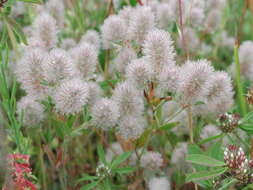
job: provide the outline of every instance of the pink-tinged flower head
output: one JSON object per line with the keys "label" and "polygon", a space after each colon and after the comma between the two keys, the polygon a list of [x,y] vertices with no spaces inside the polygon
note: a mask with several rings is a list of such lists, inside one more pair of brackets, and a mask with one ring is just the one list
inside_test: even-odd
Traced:
{"label": "pink-tinged flower head", "polygon": [[48,12],[53,16],[56,21],[56,23],[59,28],[63,28],[64,26],[65,19],[64,16],[65,9],[64,4],[61,0],[50,0],[46,3],[46,7],[45,7]]}
{"label": "pink-tinged flower head", "polygon": [[150,7],[146,6],[142,6],[135,8],[132,12],[129,24],[128,33],[128,38],[131,40],[133,40],[140,45],[143,43],[146,35],[150,30],[154,28],[155,24],[155,17]]}
{"label": "pink-tinged flower head", "polygon": [[[241,45],[239,49],[239,58],[241,69],[241,74],[248,79],[252,81],[253,81],[253,65],[252,67],[253,57],[252,53],[253,49],[253,42],[251,41],[244,41]],[[233,63],[233,67],[235,68],[236,67]]]}
{"label": "pink-tinged flower head", "polygon": [[89,89],[89,95],[88,104],[89,106],[93,106],[97,100],[98,102],[99,98],[100,100],[103,94],[103,92],[101,88],[98,83],[92,81],[88,81],[90,82],[87,82]]}
{"label": "pink-tinged flower head", "polygon": [[126,78],[131,82],[139,88],[143,88],[147,85],[149,81],[151,81],[154,74],[154,70],[152,66],[148,60],[144,58],[140,58],[138,59],[132,60],[130,64],[127,66],[126,71]]}
{"label": "pink-tinged flower head", "polygon": [[126,81],[122,83],[117,85],[117,86],[114,90],[113,94],[113,98],[118,105],[119,107],[120,115],[122,116],[131,115],[135,116],[142,115],[142,114],[144,110],[144,103],[141,94],[141,92],[135,88],[132,84],[132,83]]}
{"label": "pink-tinged flower head", "polygon": [[119,135],[123,137],[124,139],[129,140],[135,140],[139,138],[144,131],[146,127],[146,122],[143,117],[133,116],[127,116],[123,118],[122,118],[119,123],[118,128],[119,132],[118,130]]}
{"label": "pink-tinged flower head", "polygon": [[166,29],[176,18],[176,10],[174,6],[172,6],[172,3],[159,3],[157,6],[156,15],[158,23],[159,28]]}
{"label": "pink-tinged flower head", "polygon": [[163,91],[170,92],[176,92],[177,88],[178,88],[179,80],[179,75],[183,73],[179,72],[181,71],[181,67],[174,65],[166,65],[162,70],[159,76],[159,81],[160,87],[161,87]]}
{"label": "pink-tinged flower head", "polygon": [[17,104],[17,112],[20,117],[23,113],[23,123],[28,126],[32,126],[37,124],[42,121],[45,117],[44,110],[43,106],[32,97],[30,96],[25,96],[20,99]]}
{"label": "pink-tinged flower head", "polygon": [[74,78],[74,79],[63,81],[61,85],[57,88],[53,96],[53,100],[55,104],[55,109],[62,114],[68,115],[77,113],[81,111],[82,111],[84,105],[86,105],[88,101],[89,95],[89,88],[88,84],[84,82],[80,79],[78,78]]}
{"label": "pink-tinged flower head", "polygon": [[218,118],[218,124],[221,129],[224,133],[229,133],[233,131],[237,126],[238,128],[238,126],[240,122],[240,115],[238,114],[234,114],[226,113],[224,114],[220,114]]}
{"label": "pink-tinged flower head", "polygon": [[114,44],[118,43],[124,40],[125,40],[126,36],[127,24],[126,26],[125,20],[124,20],[120,17],[115,15],[111,15],[106,19],[105,20],[101,28],[102,38],[103,48],[106,49],[110,49],[114,47]]}
{"label": "pink-tinged flower head", "polygon": [[129,24],[132,14],[134,8],[130,6],[124,6],[119,12],[118,14],[121,18],[125,20],[126,24],[129,25]]}
{"label": "pink-tinged flower head", "polygon": [[207,82],[209,81],[209,77],[213,74],[214,70],[209,61],[205,60],[200,60],[198,61],[188,61],[183,65],[180,76],[178,89],[178,93],[180,94],[182,102],[185,103],[194,103],[201,100],[203,97],[203,93],[207,87]]}
{"label": "pink-tinged flower head", "polygon": [[[233,90],[232,81],[226,72],[214,72],[210,77],[207,84],[205,89],[204,90],[203,95],[206,100],[206,104],[207,104],[211,112],[217,113],[219,114],[227,112],[232,107],[233,103],[233,97],[234,93]],[[223,105],[224,106],[220,107],[219,106],[223,104]]]}
{"label": "pink-tinged flower head", "polygon": [[98,64],[98,50],[91,44],[82,42],[77,48],[76,47],[73,53],[76,64],[76,66],[79,72],[81,77],[84,79],[88,79],[92,76],[96,69],[96,65]]}
{"label": "pink-tinged flower head", "polygon": [[141,165],[144,169],[157,170],[161,167],[162,167],[163,163],[163,159],[161,154],[157,152],[149,151],[144,154],[143,155],[141,158],[140,163]]}
{"label": "pink-tinged flower head", "polygon": [[49,55],[45,61],[44,67],[45,71],[45,78],[46,82],[50,85],[56,85],[60,83],[62,81],[60,80],[69,79],[75,76],[77,73],[76,65],[75,65],[73,60],[72,59],[65,50],[59,49],[54,49],[50,51]]}
{"label": "pink-tinged flower head", "polygon": [[115,66],[117,71],[122,73],[125,74],[125,70],[128,65],[132,60],[137,58],[137,54],[134,49],[126,47],[122,48],[121,48],[118,54],[114,60]]}
{"label": "pink-tinged flower head", "polygon": [[75,47],[76,45],[76,43],[74,39],[70,38],[66,38],[62,40],[60,47],[65,50],[68,50]]}
{"label": "pink-tinged flower head", "polygon": [[96,126],[101,128],[105,130],[107,130],[115,126],[119,118],[119,112],[118,105],[112,100],[105,98],[102,99],[97,101],[91,110],[92,119],[92,123]]}
{"label": "pink-tinged flower head", "polygon": [[56,46],[57,40],[57,31],[56,22],[54,18],[47,13],[45,12],[42,13],[38,15],[40,16],[37,16],[33,24],[34,30],[33,36],[41,42],[43,46],[43,48],[49,49]]}
{"label": "pink-tinged flower head", "polygon": [[230,145],[225,149],[224,154],[224,161],[227,166],[229,169],[230,174],[237,179],[246,184],[251,183],[253,182],[253,161],[246,158],[246,156],[242,148],[235,145]]}
{"label": "pink-tinged flower head", "polygon": [[146,37],[144,42],[143,49],[144,55],[148,58],[155,69],[156,74],[160,74],[165,65],[174,65],[175,63],[175,51],[173,46],[173,42],[171,38],[169,33],[163,30],[155,29],[150,31],[149,31]]}
{"label": "pink-tinged flower head", "polygon": [[86,42],[84,43],[89,43],[95,46],[97,50],[99,50],[101,45],[99,44],[101,44],[100,37],[98,32],[94,30],[88,30],[82,37],[80,43]]}
{"label": "pink-tinged flower head", "polygon": [[165,177],[153,177],[148,183],[149,190],[171,190],[171,186],[169,180]]}
{"label": "pink-tinged flower head", "polygon": [[45,73],[44,63],[44,59],[47,57],[47,53],[43,50],[39,48],[35,48],[27,50],[21,59],[21,61],[17,63],[16,71],[17,79],[21,84],[21,87],[29,94],[37,98],[41,98],[45,96],[47,92],[47,88],[46,86],[42,84],[45,79],[44,73]]}

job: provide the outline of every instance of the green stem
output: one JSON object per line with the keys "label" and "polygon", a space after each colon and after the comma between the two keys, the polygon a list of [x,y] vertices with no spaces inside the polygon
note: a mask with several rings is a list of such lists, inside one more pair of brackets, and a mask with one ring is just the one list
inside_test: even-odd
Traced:
{"label": "green stem", "polygon": [[190,104],[189,106],[187,106],[186,112],[187,110],[188,124],[189,131],[190,141],[192,143],[194,143],[193,134],[193,128],[192,113],[192,109]]}
{"label": "green stem", "polygon": [[242,113],[242,114],[244,117],[247,113],[247,108],[245,99],[243,91],[243,84],[241,78],[241,71],[239,62],[238,49],[238,44],[236,44],[234,48],[234,57],[236,69],[236,81],[237,89],[237,93],[239,100],[240,109]]}

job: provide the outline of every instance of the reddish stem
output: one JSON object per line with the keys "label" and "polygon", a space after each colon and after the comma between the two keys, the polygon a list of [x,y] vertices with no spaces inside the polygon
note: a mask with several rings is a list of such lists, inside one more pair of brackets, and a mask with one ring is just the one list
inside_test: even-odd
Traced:
{"label": "reddish stem", "polygon": [[142,1],[141,0],[137,0],[137,1],[142,7],[144,5]]}

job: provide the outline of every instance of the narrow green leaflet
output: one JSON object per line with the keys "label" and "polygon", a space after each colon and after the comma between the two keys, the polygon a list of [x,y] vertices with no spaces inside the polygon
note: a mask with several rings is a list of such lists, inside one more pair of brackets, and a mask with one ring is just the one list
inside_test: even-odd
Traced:
{"label": "narrow green leaflet", "polygon": [[27,45],[27,42],[25,34],[24,34],[22,29],[20,25],[13,19],[9,17],[6,17],[6,21],[10,24],[15,32],[19,37],[22,42]]}
{"label": "narrow green leaflet", "polygon": [[131,156],[131,152],[124,152],[124,153],[118,156],[113,160],[111,165],[112,169],[115,168],[126,160]]}
{"label": "narrow green leaflet", "polygon": [[227,171],[227,168],[222,168],[224,167],[216,169],[215,170],[207,171],[202,171],[190,174],[189,173],[186,177],[186,182],[201,180],[206,180],[212,178],[213,178],[222,174]]}
{"label": "narrow green leaflet", "polygon": [[227,180],[225,184],[224,182],[224,185],[217,190],[226,190],[232,185],[233,185],[239,181],[236,179],[230,179],[230,180],[228,183]]}
{"label": "narrow green leaflet", "polygon": [[248,121],[252,120],[253,116],[253,112],[248,112],[250,113],[246,113],[248,114],[244,116],[241,120],[242,123],[248,122]]}
{"label": "narrow green leaflet", "polygon": [[29,3],[41,4],[42,2],[42,0],[18,0],[21,1]]}
{"label": "narrow green leaflet", "polygon": [[115,172],[119,174],[126,174],[131,173],[135,171],[135,168],[129,167],[126,167],[122,168],[117,168],[113,170]]}
{"label": "narrow green leaflet", "polygon": [[224,162],[220,161],[205,155],[199,154],[191,154],[187,156],[186,159],[189,162],[205,166],[224,166],[225,164]]}
{"label": "narrow green leaflet", "polygon": [[148,130],[150,129],[146,130],[145,130],[139,139],[137,140],[136,145],[137,148],[140,148],[144,146],[148,140],[150,135],[152,132],[152,130]]}
{"label": "narrow green leaflet", "polygon": [[252,134],[253,132],[253,124],[247,123],[248,124],[244,124],[240,126],[241,129],[247,132]]}
{"label": "narrow green leaflet", "polygon": [[159,128],[162,130],[169,130],[175,127],[180,123],[178,122],[171,122],[173,123],[168,123],[164,125],[161,127]]}
{"label": "narrow green leaflet", "polygon": [[99,144],[97,148],[97,152],[100,160],[105,164],[107,164],[105,156],[105,153],[101,144]]}
{"label": "narrow green leaflet", "polygon": [[222,143],[223,143],[222,139],[218,141],[211,145],[207,151],[207,155],[215,159],[219,160],[223,160],[223,151],[221,147],[222,147]]}
{"label": "narrow green leaflet", "polygon": [[90,190],[97,186],[98,185],[98,181],[95,181],[91,183],[82,187],[80,190]]}
{"label": "narrow green leaflet", "polygon": [[221,132],[221,134],[214,136],[209,137],[205,139],[204,139],[198,143],[199,145],[204,144],[208,142],[212,141],[216,139],[222,138],[224,136]]}
{"label": "narrow green leaflet", "polygon": [[95,180],[99,178],[98,176],[92,176],[85,174],[85,176],[84,174],[82,178],[81,176],[81,178],[77,180],[77,184],[78,183],[85,181],[91,181]]}

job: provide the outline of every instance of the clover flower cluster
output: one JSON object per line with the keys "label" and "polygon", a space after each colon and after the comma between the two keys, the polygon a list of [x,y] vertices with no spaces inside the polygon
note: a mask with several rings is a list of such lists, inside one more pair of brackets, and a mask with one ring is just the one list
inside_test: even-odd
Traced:
{"label": "clover flower cluster", "polygon": [[237,114],[232,114],[227,113],[219,115],[218,122],[218,124],[221,130],[225,133],[229,133],[233,131],[234,131],[235,128],[238,127],[240,119],[240,116]]}
{"label": "clover flower cluster", "polygon": [[224,159],[225,163],[228,167],[231,174],[233,176],[238,179],[243,183],[252,183],[253,181],[253,169],[252,171],[253,165],[253,161],[246,158],[246,156],[242,148],[234,145],[230,145],[225,149],[224,154]]}
{"label": "clover flower cluster", "polygon": [[107,166],[102,163],[102,164],[99,165],[96,169],[96,173],[98,177],[105,177],[110,175],[111,173],[111,169]]}

